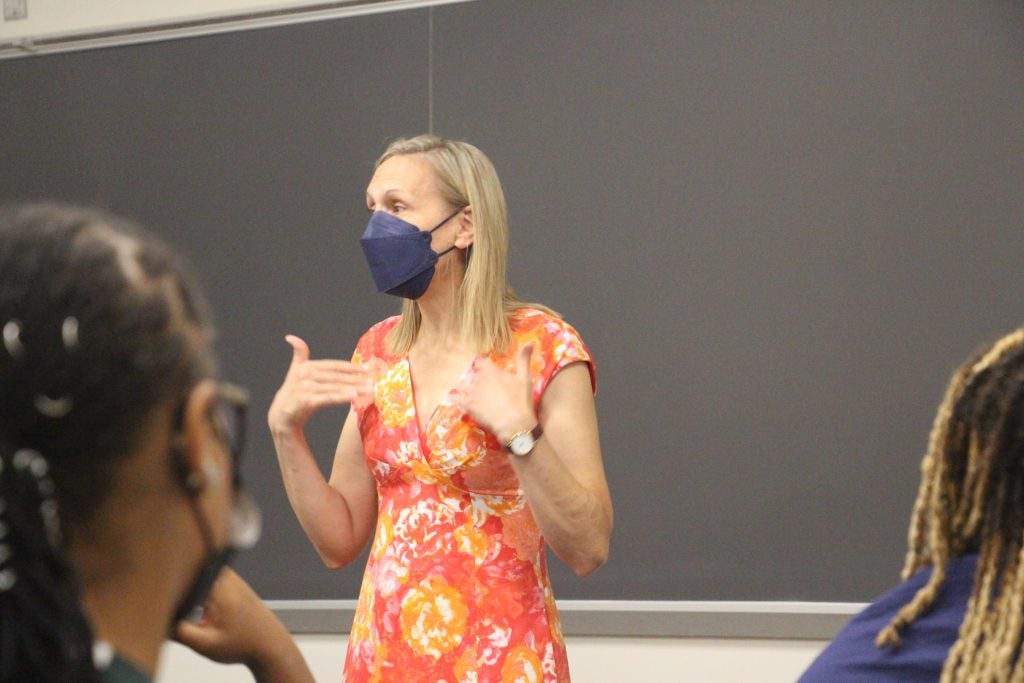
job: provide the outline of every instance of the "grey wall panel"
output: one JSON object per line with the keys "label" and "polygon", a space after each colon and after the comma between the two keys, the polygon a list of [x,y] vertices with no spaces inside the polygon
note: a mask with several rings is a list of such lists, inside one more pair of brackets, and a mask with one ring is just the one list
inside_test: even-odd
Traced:
{"label": "grey wall panel", "polygon": [[[236,561],[265,598],[355,597],[361,580],[361,567],[333,573],[323,566],[288,507],[264,415],[292,357],[283,336],[290,331],[307,339],[315,356],[348,358],[361,333],[375,321],[397,311],[395,303],[375,294],[357,242],[366,221],[364,195],[373,162],[389,137],[427,127],[427,12],[410,12],[135,46],[0,62],[0,199],[55,198],[93,203],[131,215],[158,228],[188,256],[206,288],[217,316],[223,375],[249,387],[254,401],[244,473],[264,511],[265,535],[257,548]],[[321,466],[328,472],[345,411],[332,409],[314,417],[308,433]],[[394,31],[401,41],[383,39]]]}
{"label": "grey wall panel", "polygon": [[503,173],[511,209],[512,276],[517,289],[562,311],[589,342],[597,359],[601,434],[618,517],[610,560],[599,573],[579,581],[557,563],[556,595],[575,598],[867,600],[897,579],[905,548],[906,527],[931,420],[948,374],[981,341],[1015,327],[1023,318],[1019,269],[1024,252],[1024,117],[1024,13],[1019,6],[946,2],[517,2],[498,0],[436,10],[435,126],[445,134],[477,141]]}

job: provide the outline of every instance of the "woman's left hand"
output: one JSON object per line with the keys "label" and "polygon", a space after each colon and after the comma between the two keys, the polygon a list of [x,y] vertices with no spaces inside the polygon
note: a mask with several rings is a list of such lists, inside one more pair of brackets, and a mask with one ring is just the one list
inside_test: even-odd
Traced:
{"label": "woman's left hand", "polygon": [[612,504],[603,468],[590,372],[584,362],[573,362],[557,372],[546,387],[543,401],[534,407],[530,374],[531,345],[518,352],[513,372],[505,369],[486,359],[478,362],[455,402],[478,423],[493,434],[504,447],[516,433],[528,431],[542,422],[544,432],[528,457],[510,457],[510,461],[534,517],[547,543],[559,557],[579,575],[587,575],[603,564],[607,557],[613,520]]}
{"label": "woman's left hand", "polygon": [[534,345],[528,344],[521,349],[517,355],[513,373],[501,367],[488,358],[476,361],[469,381],[461,387],[456,401],[458,406],[478,423],[493,434],[503,446],[517,433],[531,430],[538,422],[532,399],[532,381],[530,375],[530,360]]}

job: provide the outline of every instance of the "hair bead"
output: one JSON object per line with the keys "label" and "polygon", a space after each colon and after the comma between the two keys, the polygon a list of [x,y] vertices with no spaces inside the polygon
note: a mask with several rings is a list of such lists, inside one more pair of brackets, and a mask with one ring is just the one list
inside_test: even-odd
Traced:
{"label": "hair bead", "polygon": [[48,418],[57,419],[64,417],[69,414],[73,407],[74,403],[71,397],[65,396],[55,399],[43,394],[37,394],[34,399],[34,406],[39,413]]}
{"label": "hair bead", "polygon": [[68,353],[72,353],[77,349],[79,342],[78,334],[79,328],[79,324],[77,318],[73,316],[69,316],[64,319],[61,330],[62,341],[65,349]]}
{"label": "hair bead", "polygon": [[12,588],[16,584],[17,574],[13,569],[9,568],[0,570],[0,593],[4,592]]}
{"label": "hair bead", "polygon": [[20,339],[21,330],[20,323],[13,319],[4,324],[3,331],[3,344],[9,356],[15,359],[21,357],[25,351]]}

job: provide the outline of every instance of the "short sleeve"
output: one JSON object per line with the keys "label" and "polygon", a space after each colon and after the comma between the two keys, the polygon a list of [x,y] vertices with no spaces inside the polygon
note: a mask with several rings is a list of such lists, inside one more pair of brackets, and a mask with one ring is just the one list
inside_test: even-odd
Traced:
{"label": "short sleeve", "polygon": [[572,363],[581,362],[586,364],[590,377],[592,390],[596,393],[596,369],[591,353],[576,330],[569,323],[541,311],[531,311],[521,318],[516,330],[517,348],[533,343],[534,347],[531,359],[531,373],[535,379],[533,395],[535,405],[538,404],[552,378],[561,370]]}

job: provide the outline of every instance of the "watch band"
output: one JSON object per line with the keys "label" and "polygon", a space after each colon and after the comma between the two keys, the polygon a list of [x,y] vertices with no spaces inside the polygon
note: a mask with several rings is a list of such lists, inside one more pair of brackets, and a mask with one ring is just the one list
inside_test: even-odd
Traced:
{"label": "watch band", "polygon": [[533,438],[535,442],[539,440],[543,434],[543,428],[539,422],[530,432],[531,437]]}
{"label": "watch band", "polygon": [[[515,455],[522,457],[530,453],[543,434],[543,429],[539,421],[536,426],[531,430],[517,432],[504,444],[504,448]],[[515,446],[516,442],[528,436],[529,438],[529,447],[522,451],[518,450]]]}

